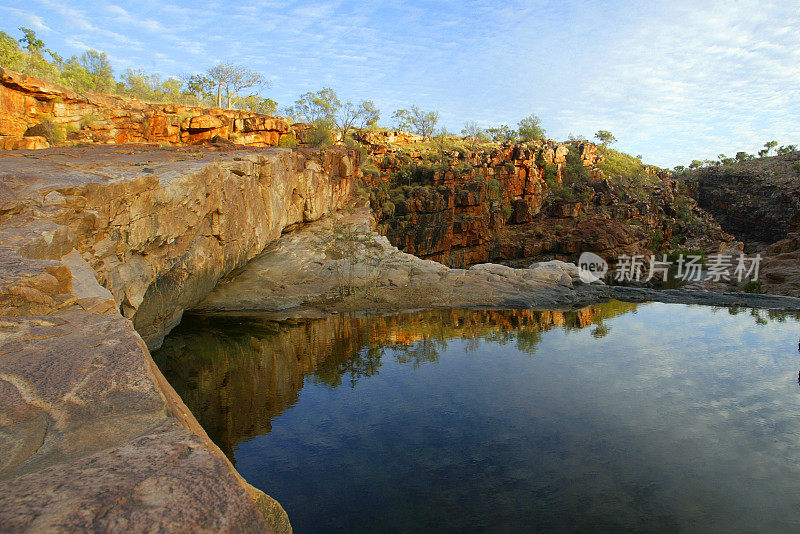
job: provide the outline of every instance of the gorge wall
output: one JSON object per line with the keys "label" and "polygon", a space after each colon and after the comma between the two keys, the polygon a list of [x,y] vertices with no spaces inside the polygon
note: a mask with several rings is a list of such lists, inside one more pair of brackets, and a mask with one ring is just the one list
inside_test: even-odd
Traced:
{"label": "gorge wall", "polygon": [[143,339],[153,348],[180,318],[183,309],[199,301],[222,276],[243,265],[293,225],[316,219],[348,202],[358,172],[359,153],[346,150],[229,149],[211,146],[164,149],[139,145],[52,149],[6,153],[0,160],[0,431],[0,525],[14,531],[134,530],[175,531],[190,525],[200,531],[289,531],[285,514],[277,503],[242,480],[154,365]]}
{"label": "gorge wall", "polygon": [[454,267],[462,267],[485,262],[510,262],[555,257],[573,262],[582,251],[592,251],[610,260],[622,254],[645,254],[659,251],[666,246],[717,250],[721,244],[733,241],[693,199],[681,193],[678,182],[671,179],[668,172],[650,167],[642,167],[645,178],[630,183],[604,175],[598,165],[604,160],[596,145],[586,142],[559,144],[548,141],[526,144],[509,144],[489,150],[448,150],[432,161],[425,161],[429,155],[412,150],[387,152],[384,147],[372,147],[373,158],[380,161],[380,176],[373,179],[372,206],[381,231],[401,250]]}
{"label": "gorge wall", "polygon": [[768,244],[784,239],[789,233],[800,231],[800,152],[795,151],[786,154],[685,172],[683,178],[690,185],[690,189],[700,205],[714,215],[724,229],[744,241]]}
{"label": "gorge wall", "polygon": [[[318,218],[345,205],[358,172],[358,153],[339,148],[326,151],[300,150],[235,151],[192,148],[166,150],[144,147],[128,147],[54,149],[4,157],[0,162],[0,182],[8,191],[0,216],[0,220],[29,220],[28,228],[41,228],[42,235],[24,245],[24,254],[43,259],[58,259],[74,247],[95,272],[100,283],[112,293],[123,316],[129,318],[151,348],[180,320],[181,311],[204,297],[220,277],[247,262],[289,226]],[[47,312],[52,306],[43,302],[23,301],[7,296],[6,313]]]}

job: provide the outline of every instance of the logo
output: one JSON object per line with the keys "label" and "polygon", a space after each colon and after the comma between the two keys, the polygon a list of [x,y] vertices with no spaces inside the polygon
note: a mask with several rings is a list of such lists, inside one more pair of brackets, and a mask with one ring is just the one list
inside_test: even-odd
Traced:
{"label": "logo", "polygon": [[592,283],[602,279],[606,274],[608,270],[608,264],[602,257],[590,252],[583,252],[580,256],[578,261],[579,275],[580,279],[585,283]]}

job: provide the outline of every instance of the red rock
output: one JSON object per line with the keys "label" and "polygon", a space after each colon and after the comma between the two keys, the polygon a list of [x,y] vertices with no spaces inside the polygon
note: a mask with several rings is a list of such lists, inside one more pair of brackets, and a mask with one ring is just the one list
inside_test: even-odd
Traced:
{"label": "red rock", "polygon": [[23,142],[7,141],[7,137],[20,138],[29,127],[41,123],[43,115],[54,123],[71,128],[66,144],[87,143],[155,143],[176,145],[202,142],[218,137],[253,146],[275,146],[281,137],[292,130],[284,118],[256,114],[240,110],[205,109],[169,104],[151,104],[132,99],[124,99],[116,96],[92,93],[82,94],[0,67],[0,137],[4,137],[2,144],[3,149],[32,148],[44,148],[40,142],[27,141]]}

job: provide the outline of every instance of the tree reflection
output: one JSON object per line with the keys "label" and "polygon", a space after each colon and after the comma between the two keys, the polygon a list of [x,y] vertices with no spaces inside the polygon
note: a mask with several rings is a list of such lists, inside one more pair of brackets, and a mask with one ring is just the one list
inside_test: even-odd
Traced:
{"label": "tree reflection", "polygon": [[576,331],[594,324],[603,329],[602,320],[634,310],[636,305],[613,302],[573,311],[444,309],[383,316],[339,315],[325,318],[279,322],[250,317],[188,316],[166,339],[162,348],[153,355],[160,368],[212,438],[232,460],[234,447],[248,438],[269,432],[271,420],[296,403],[306,379],[335,389],[345,383],[354,389],[361,380],[378,374],[386,358],[414,368],[436,363],[451,340],[460,340],[468,351],[477,351],[487,342],[502,344],[515,343],[518,350],[530,354],[535,353],[545,331],[555,328]]}

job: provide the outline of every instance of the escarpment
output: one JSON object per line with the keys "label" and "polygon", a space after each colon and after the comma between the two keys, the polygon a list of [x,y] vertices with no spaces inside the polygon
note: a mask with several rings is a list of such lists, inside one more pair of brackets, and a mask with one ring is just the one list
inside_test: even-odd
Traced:
{"label": "escarpment", "polygon": [[149,347],[158,346],[164,334],[180,320],[182,310],[201,300],[214,286],[218,279],[258,254],[288,226],[312,220],[345,206],[358,170],[358,153],[339,148],[326,151],[301,150],[231,151],[218,152],[211,149],[184,149],[168,150],[129,146],[99,149],[53,149],[3,158],[0,162],[0,179],[17,197],[6,208],[5,219],[26,220],[51,230],[25,246],[26,255],[54,260],[74,247],[94,270],[101,284],[111,292],[123,316],[130,319]]}

